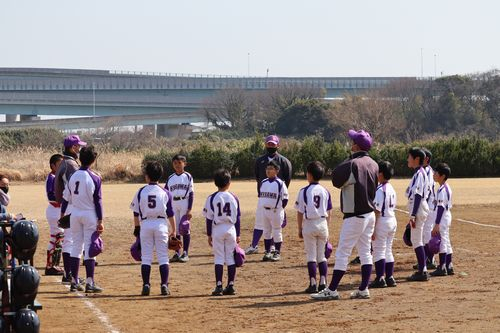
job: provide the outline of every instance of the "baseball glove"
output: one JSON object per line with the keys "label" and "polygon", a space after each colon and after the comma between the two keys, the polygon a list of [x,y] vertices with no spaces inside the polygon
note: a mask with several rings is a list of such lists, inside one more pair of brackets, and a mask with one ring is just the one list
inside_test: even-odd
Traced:
{"label": "baseball glove", "polygon": [[68,214],[58,220],[58,226],[61,228],[66,229],[70,228],[70,218],[71,214]]}
{"label": "baseball glove", "polygon": [[169,238],[168,245],[169,250],[173,250],[176,251],[181,249],[182,247],[182,241],[173,236]]}

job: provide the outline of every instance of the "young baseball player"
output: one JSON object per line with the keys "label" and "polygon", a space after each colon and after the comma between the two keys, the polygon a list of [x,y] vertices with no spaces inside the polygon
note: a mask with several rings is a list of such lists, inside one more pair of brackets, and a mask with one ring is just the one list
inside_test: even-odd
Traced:
{"label": "young baseball player", "polygon": [[82,165],[79,170],[74,172],[63,192],[63,201],[60,215],[64,215],[69,203],[72,205],[71,218],[71,224],[70,228],[73,239],[73,245],[71,249],[70,265],[71,275],[73,280],[71,282],[70,291],[83,291],[83,287],[80,285],[78,277],[80,260],[83,248],[84,252],[84,264],[86,268],[86,282],[85,293],[99,293],[103,290],[96,284],[94,280],[95,258],[89,257],[89,250],[91,242],[91,236],[96,231],[102,233],[104,229],[103,224],[102,198],[101,189],[101,177],[91,170],[91,167],[95,161],[97,156],[93,146],[88,146],[81,149],[79,158]]}
{"label": "young baseball player", "polygon": [[55,174],[63,159],[62,154],[55,154],[50,157],[49,164],[51,170],[46,179],[46,192],[48,200],[48,205],[46,209],[46,216],[49,227],[50,236],[47,248],[47,260],[46,264],[45,275],[63,275],[64,273],[63,269],[58,266],[61,258],[62,242],[64,238],[64,229],[58,227],[58,223],[61,213],[61,206],[57,201],[55,195],[54,183],[55,181]]}
{"label": "young baseball player", "polygon": [[[134,234],[136,237],[140,235],[141,248],[141,273],[143,281],[142,295],[147,297],[150,293],[150,278],[151,266],[153,258],[153,250],[155,247],[157,255],[161,280],[160,289],[162,295],[168,296],[170,293],[168,286],[169,269],[168,246],[169,235],[173,237],[176,233],[176,226],[172,204],[172,197],[170,192],[160,186],[158,182],[163,172],[163,168],[159,162],[154,161],[147,163],[144,169],[145,179],[147,184],[138,190],[133,199],[131,206],[134,217]],[[166,219],[168,219],[170,226],[167,224]]]}
{"label": "young baseball player", "polygon": [[452,192],[447,180],[451,173],[450,167],[445,163],[440,163],[435,167],[434,179],[440,186],[436,195],[436,203],[435,207],[436,215],[435,224],[433,228],[432,235],[441,235],[441,240],[439,254],[439,265],[435,271],[430,274],[432,276],[439,276],[454,275],[454,272],[452,262],[452,253],[453,253],[450,240],[449,229],[451,225],[452,216],[450,211],[452,207]]}
{"label": "young baseball player", "polygon": [[[325,254],[325,247],[329,236],[328,225],[331,219],[330,212],[332,208],[331,195],[319,182],[322,178],[324,174],[324,167],[320,162],[317,161],[308,163],[307,170],[307,180],[310,184],[299,191],[295,205],[297,211],[298,233],[299,238],[304,240],[304,244],[309,276],[309,287],[304,291],[309,294],[315,293],[326,288],[326,280],[328,263]],[[316,272],[317,266],[319,266],[320,280],[319,287],[317,287],[316,276]]]}
{"label": "young baseball player", "polygon": [[[178,154],[172,158],[172,164],[175,172],[171,175],[169,177],[164,187],[172,194],[173,199],[172,206],[175,215],[177,236],[178,239],[182,238],[179,233],[180,229],[179,226],[182,216],[186,215],[188,220],[191,220],[192,216],[191,211],[194,198],[193,176],[184,170],[187,164],[186,157]],[[182,236],[183,252],[181,256],[179,249],[170,260],[172,262],[187,262],[189,259],[188,254],[191,236],[189,230],[188,233]]]}
{"label": "young baseball player", "polygon": [[[427,259],[426,262],[427,269],[432,269],[436,268],[433,258],[434,256],[429,250],[428,244],[431,238],[431,233],[434,226],[435,216],[434,210],[435,192],[435,185],[433,177],[433,170],[430,164],[432,157],[432,153],[428,149],[424,148],[423,149],[425,156],[423,165],[426,176],[428,187],[425,194],[427,203],[429,207],[429,213],[424,223],[423,232],[423,241]],[[413,267],[418,269],[418,264],[417,267]]]}
{"label": "young baseball player", "polygon": [[396,206],[396,193],[389,181],[394,174],[394,170],[390,162],[382,161],[378,163],[379,168],[378,179],[379,184],[376,192],[374,201],[376,218],[375,229],[372,239],[373,254],[376,273],[376,278],[368,287],[375,288],[396,287],[396,282],[393,276],[394,268],[394,257],[392,251],[392,246],[397,226],[394,210]]}
{"label": "young baseball player", "polygon": [[[262,181],[259,188],[258,196],[259,196],[256,216],[262,218],[264,228],[263,237],[264,235],[265,252],[263,257],[263,261],[279,261],[281,258],[281,245],[283,240],[282,231],[282,225],[285,215],[285,208],[288,202],[288,191],[285,183],[277,177],[279,170],[279,166],[276,161],[272,160],[267,163],[266,172],[267,178]],[[275,251],[271,253],[271,247],[274,240]]]}
{"label": "young baseball player", "polygon": [[426,256],[423,241],[423,227],[429,211],[428,205],[426,199],[426,191],[428,188],[428,183],[426,179],[426,174],[423,166],[425,155],[424,151],[419,148],[411,148],[408,153],[408,160],[407,158],[408,167],[414,169],[415,171],[409,186],[406,191],[408,202],[408,209],[410,216],[409,221],[411,228],[411,240],[416,256],[418,264],[418,271],[406,279],[409,281],[428,281],[429,277],[426,265]]}
{"label": "young baseball player", "polygon": [[[228,170],[222,169],[218,169],[214,174],[214,181],[218,191],[208,196],[203,211],[203,215],[206,219],[206,227],[208,239],[208,244],[213,248],[215,268],[216,287],[212,292],[212,296],[235,295],[234,283],[236,274],[236,266],[234,258],[234,251],[237,245],[240,241],[240,210],[239,201],[235,195],[228,191],[231,183],[231,176]],[[222,286],[223,270],[224,264],[227,264],[228,274],[228,283],[224,290]]]}

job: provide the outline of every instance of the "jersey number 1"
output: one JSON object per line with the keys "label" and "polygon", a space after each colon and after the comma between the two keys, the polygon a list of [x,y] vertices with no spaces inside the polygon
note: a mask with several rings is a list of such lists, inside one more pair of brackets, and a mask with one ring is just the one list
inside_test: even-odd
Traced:
{"label": "jersey number 1", "polygon": [[75,183],[75,187],[74,194],[78,195],[79,193],[79,189],[80,181],[76,181]]}
{"label": "jersey number 1", "polygon": [[218,211],[218,216],[222,216],[223,211],[226,215],[227,216],[231,216],[231,209],[230,204],[229,202],[225,203],[223,208],[221,210],[221,202],[217,203]]}

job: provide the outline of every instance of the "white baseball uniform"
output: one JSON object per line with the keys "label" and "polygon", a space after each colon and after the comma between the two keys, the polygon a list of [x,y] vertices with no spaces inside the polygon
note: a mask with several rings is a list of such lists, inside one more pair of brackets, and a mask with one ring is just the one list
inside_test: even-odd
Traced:
{"label": "white baseball uniform", "polygon": [[444,211],[440,219],[440,221],[436,218],[435,222],[439,224],[439,230],[441,238],[440,249],[440,253],[444,253],[449,254],[453,253],[450,239],[449,230],[452,221],[452,217],[450,209],[452,208],[452,193],[451,189],[447,183],[445,183],[439,187],[436,197],[436,213],[440,206]]}
{"label": "white baseball uniform", "polygon": [[169,229],[167,218],[174,216],[172,205],[172,196],[168,191],[156,183],[151,183],[138,190],[133,199],[130,207],[134,214],[141,222],[140,234],[141,246],[141,261],[143,265],[151,265],[153,260],[153,248],[156,252],[159,266],[169,263],[168,251]]}
{"label": "white baseball uniform", "polygon": [[228,191],[214,193],[207,198],[203,211],[203,215],[207,220],[207,234],[212,237],[212,243],[215,265],[225,265],[230,266],[235,264],[234,257],[234,253],[237,243],[236,239],[240,234],[240,210],[239,201],[235,195]]}
{"label": "white baseball uniform", "polygon": [[[101,178],[87,167],[80,167],[71,177],[64,190],[63,195],[64,199],[72,205],[70,227],[73,240],[73,245],[71,249],[71,257],[81,257],[82,249],[86,250],[84,260],[90,259],[94,259],[89,257],[89,249],[91,242],[91,235],[96,230],[97,224],[97,220],[102,220],[103,216],[102,207]],[[63,213],[65,209],[63,202]]]}
{"label": "white baseball uniform", "polygon": [[434,209],[435,203],[435,185],[433,177],[434,172],[432,168],[429,164],[428,166],[424,168],[426,174],[426,178],[428,186],[426,193],[426,200],[428,204],[429,208],[429,212],[427,217],[424,223],[423,232],[423,243],[426,244],[429,242],[432,236],[431,233],[434,226],[435,219],[436,217]]}
{"label": "white baseball uniform", "polygon": [[56,200],[54,189],[55,176],[53,173],[49,173],[46,180],[46,190],[48,202],[48,205],[46,209],[46,218],[48,222],[49,226],[50,239],[48,245],[47,250],[52,251],[59,243],[64,236],[63,235],[64,229],[58,227],[58,221],[60,217],[61,213],[61,206]]}
{"label": "white baseball uniform", "polygon": [[288,191],[285,183],[280,178],[272,178],[274,179],[267,178],[262,181],[259,190],[259,197],[256,216],[262,219],[263,227],[263,233],[264,239],[272,239],[276,242],[283,242],[281,223],[282,224],[285,215],[284,206],[288,200]]}
{"label": "white baseball uniform", "polygon": [[378,185],[374,201],[375,208],[380,213],[375,225],[375,239],[372,243],[373,249],[373,260],[376,262],[382,259],[385,259],[386,263],[394,262],[394,259],[392,251],[392,246],[397,226],[394,209],[395,209],[397,200],[396,193],[393,187],[389,182]]}
{"label": "white baseball uniform", "polygon": [[176,223],[176,229],[178,235],[179,233],[179,224],[182,216],[186,214],[188,210],[191,210],[193,204],[194,194],[194,187],[192,175],[187,172],[183,172],[183,173],[179,175],[174,173],[170,175],[164,187],[172,194],[172,207],[174,212]]}
{"label": "white baseball uniform", "polygon": [[429,207],[426,200],[426,195],[425,193],[428,187],[426,177],[425,171],[423,167],[419,167],[415,172],[413,176],[409,186],[406,191],[406,194],[408,199],[408,203],[407,207],[410,215],[412,214],[414,207],[416,194],[420,195],[422,199],[416,212],[416,219],[415,221],[416,227],[411,229],[411,241],[414,249],[415,248],[425,245],[423,243],[423,231],[424,223],[428,215],[429,211]]}
{"label": "white baseball uniform", "polygon": [[317,183],[311,183],[299,191],[295,205],[295,209],[303,215],[302,234],[303,236],[307,262],[315,262],[320,263],[326,261],[325,252],[325,247],[329,237],[329,233],[327,221],[328,213],[332,208],[331,195],[324,187]]}

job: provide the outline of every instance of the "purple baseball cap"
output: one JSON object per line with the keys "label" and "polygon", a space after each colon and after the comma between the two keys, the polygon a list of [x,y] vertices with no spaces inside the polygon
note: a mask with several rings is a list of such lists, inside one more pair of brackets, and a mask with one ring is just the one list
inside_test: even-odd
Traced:
{"label": "purple baseball cap", "polygon": [[373,139],[369,133],[363,130],[357,131],[356,131],[352,129],[348,131],[348,135],[353,141],[356,144],[363,150],[368,151],[371,147],[373,143]]}
{"label": "purple baseball cap", "polygon": [[95,257],[101,253],[104,249],[104,244],[102,239],[97,231],[94,231],[92,235],[91,236],[91,242],[88,255],[92,258]]}
{"label": "purple baseball cap", "polygon": [[87,144],[86,142],[82,141],[81,140],[78,135],[68,135],[64,140],[64,147],[66,147],[68,148],[73,146],[74,145],[86,146]]}
{"label": "purple baseball cap", "polygon": [[266,137],[265,141],[266,145],[268,143],[273,143],[277,145],[279,144],[279,140],[280,141],[278,136],[276,135],[270,135]]}

